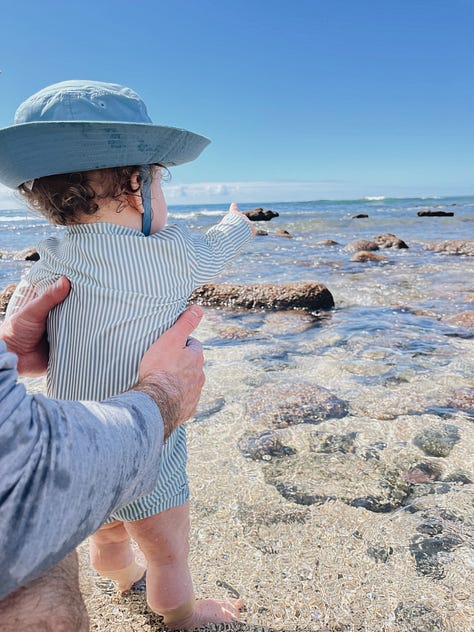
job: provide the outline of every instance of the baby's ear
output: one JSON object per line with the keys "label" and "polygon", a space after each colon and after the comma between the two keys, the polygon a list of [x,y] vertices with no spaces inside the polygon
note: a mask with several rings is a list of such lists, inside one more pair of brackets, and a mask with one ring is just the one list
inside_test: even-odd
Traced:
{"label": "baby's ear", "polygon": [[142,179],[139,171],[138,170],[130,176],[130,187],[129,192],[126,193],[128,205],[138,212],[142,214],[143,212],[143,205],[141,193]]}
{"label": "baby's ear", "polygon": [[135,171],[130,177],[130,191],[139,193],[141,188],[142,180],[139,170]]}

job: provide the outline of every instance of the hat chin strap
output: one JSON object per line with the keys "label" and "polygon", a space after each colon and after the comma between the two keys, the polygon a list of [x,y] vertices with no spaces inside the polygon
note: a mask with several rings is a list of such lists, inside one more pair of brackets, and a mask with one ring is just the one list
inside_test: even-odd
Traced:
{"label": "hat chin strap", "polygon": [[142,177],[142,181],[141,194],[143,207],[142,224],[142,232],[145,236],[149,236],[151,231],[152,212],[151,189],[151,184],[150,177]]}

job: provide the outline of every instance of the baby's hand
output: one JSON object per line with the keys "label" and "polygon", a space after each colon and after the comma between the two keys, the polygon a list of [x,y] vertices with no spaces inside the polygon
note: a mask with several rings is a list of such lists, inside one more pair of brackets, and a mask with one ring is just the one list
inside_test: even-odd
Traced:
{"label": "baby's hand", "polygon": [[251,228],[252,233],[252,237],[254,237],[256,233],[256,229],[252,221],[244,214],[239,211],[237,203],[233,202],[230,205],[229,209],[229,213],[237,213],[247,220]]}

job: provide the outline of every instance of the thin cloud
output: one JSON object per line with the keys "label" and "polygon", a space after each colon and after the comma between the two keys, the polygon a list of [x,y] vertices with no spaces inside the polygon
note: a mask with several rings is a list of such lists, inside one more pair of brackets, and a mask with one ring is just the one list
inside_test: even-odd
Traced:
{"label": "thin cloud", "polygon": [[240,182],[207,182],[187,184],[164,184],[164,194],[170,204],[191,203],[218,203],[233,200],[242,202],[264,200],[269,202],[306,200],[331,194],[340,193],[345,183],[336,180],[315,182],[295,181],[262,181]]}

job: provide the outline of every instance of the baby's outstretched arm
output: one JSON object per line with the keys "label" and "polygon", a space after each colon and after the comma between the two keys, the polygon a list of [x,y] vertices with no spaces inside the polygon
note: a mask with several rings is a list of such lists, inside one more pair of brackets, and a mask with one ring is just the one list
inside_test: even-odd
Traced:
{"label": "baby's outstretched arm", "polygon": [[238,209],[238,206],[236,202],[232,202],[229,208],[229,213],[238,213],[241,217],[245,218],[251,227],[252,235],[252,237],[255,237],[256,233],[256,229],[252,221],[243,213]]}

